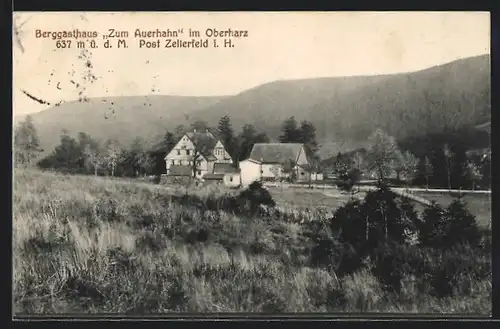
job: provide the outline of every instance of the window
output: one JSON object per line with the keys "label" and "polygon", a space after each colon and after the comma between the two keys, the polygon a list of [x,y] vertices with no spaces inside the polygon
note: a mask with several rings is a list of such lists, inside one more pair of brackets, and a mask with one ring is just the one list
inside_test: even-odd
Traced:
{"label": "window", "polygon": [[172,165],[175,165],[175,160],[172,160]]}
{"label": "window", "polygon": [[180,150],[177,150],[177,155],[180,155]]}
{"label": "window", "polygon": [[262,173],[260,174],[263,174],[263,170],[259,171]]}
{"label": "window", "polygon": [[302,177],[304,174],[304,172],[301,172]]}
{"label": "window", "polygon": [[201,171],[199,169],[197,173],[199,175],[201,175]]}
{"label": "window", "polygon": [[188,150],[190,149],[186,150],[186,154],[189,155],[190,155],[190,150]]}
{"label": "window", "polygon": [[231,183],[233,181],[233,177],[231,175],[229,179]]}

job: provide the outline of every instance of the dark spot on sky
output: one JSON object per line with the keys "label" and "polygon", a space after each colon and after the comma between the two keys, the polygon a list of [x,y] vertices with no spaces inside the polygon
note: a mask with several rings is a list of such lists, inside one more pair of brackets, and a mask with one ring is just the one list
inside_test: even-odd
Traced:
{"label": "dark spot on sky", "polygon": [[114,105],[114,102],[111,102],[111,105]]}
{"label": "dark spot on sky", "polygon": [[22,92],[28,97],[36,102],[40,104],[48,105],[52,105],[50,103],[42,99],[36,97],[32,95],[24,90],[21,89]]}
{"label": "dark spot on sky", "polygon": [[60,82],[58,82],[56,88],[57,86],[57,89],[61,90],[60,86]]}

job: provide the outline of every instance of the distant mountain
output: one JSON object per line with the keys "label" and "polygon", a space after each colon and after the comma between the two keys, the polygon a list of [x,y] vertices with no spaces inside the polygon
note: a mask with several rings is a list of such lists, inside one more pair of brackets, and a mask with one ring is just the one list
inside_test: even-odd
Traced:
{"label": "distant mountain", "polygon": [[225,97],[193,97],[171,96],[158,96],[140,96],[91,98],[85,102],[76,101],[64,103],[60,105],[32,115],[43,148],[47,151],[51,151],[59,142],[61,133],[63,129],[75,136],[81,131],[89,134],[94,138],[102,140],[109,138],[115,138],[125,145],[129,143],[138,136],[151,140],[166,132],[166,128],[174,129],[178,124],[190,125],[192,114],[218,102]]}
{"label": "distant mountain", "polygon": [[486,55],[456,61],[443,65],[412,73],[378,76],[328,78],[288,81],[280,81],[263,85],[228,98],[196,114],[213,123],[222,115],[229,112],[234,125],[238,127],[247,122],[254,123],[269,134],[270,138],[277,138],[280,134],[280,124],[286,118],[293,115],[299,120],[307,119],[313,122],[317,129],[317,137],[334,155],[337,149],[344,150],[359,146],[376,127],[380,127],[399,139],[411,136],[483,123],[489,121],[491,116],[490,95],[490,56]]}
{"label": "distant mountain", "polygon": [[483,55],[459,60],[443,65],[416,72],[390,75],[322,78],[313,79],[278,81],[261,85],[229,97],[187,97],[165,96],[125,97],[95,99],[81,103],[77,102],[67,103],[33,115],[44,147],[52,147],[58,142],[60,131],[64,128],[71,132],[84,131],[98,138],[114,137],[126,141],[138,136],[149,138],[164,133],[166,129],[173,129],[179,124],[188,124],[199,118],[215,126],[221,116],[228,114],[236,130],[246,123],[254,124],[259,131],[265,131],[273,140],[279,136],[282,120],[293,115],[298,120],[310,120],[316,125],[318,141],[322,144],[322,155],[327,156],[362,146],[368,135],[378,126],[399,139],[443,131],[487,124],[491,119],[490,90],[490,55]]}

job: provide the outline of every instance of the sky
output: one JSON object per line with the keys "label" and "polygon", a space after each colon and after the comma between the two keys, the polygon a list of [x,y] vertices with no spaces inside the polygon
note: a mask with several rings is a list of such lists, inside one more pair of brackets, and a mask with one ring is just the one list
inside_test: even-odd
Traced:
{"label": "sky", "polygon": [[[463,58],[490,53],[490,17],[488,12],[255,12],[175,12],[167,13],[147,12],[113,13],[91,12],[23,12],[14,14],[13,20],[24,52],[19,46],[13,32],[13,115],[18,116],[38,112],[51,106],[37,103],[22,93],[21,89],[52,104],[87,97],[146,95],[156,94],[193,96],[232,95],[261,84],[278,80],[343,76],[386,74],[415,71]],[[188,29],[200,31],[200,39],[209,39],[211,47],[195,49],[164,48],[165,38],[149,38],[148,42],[160,39],[162,48],[139,48],[139,38],[133,37],[135,30],[184,30],[179,39],[190,40]],[[87,49],[91,68],[85,66],[86,60],[78,58],[83,50],[76,48],[76,39],[61,39],[73,41],[70,48],[57,48],[56,40],[36,37],[36,31],[66,31],[74,29],[85,31],[96,31],[99,35],[95,41],[99,48]],[[212,47],[213,38],[205,36],[206,29],[247,31],[247,37],[232,39],[234,47],[223,47],[223,38],[218,38],[219,48]],[[128,32],[127,49],[114,47],[104,48],[103,34],[108,34],[110,28]],[[96,79],[92,84],[82,79],[89,71]]]}

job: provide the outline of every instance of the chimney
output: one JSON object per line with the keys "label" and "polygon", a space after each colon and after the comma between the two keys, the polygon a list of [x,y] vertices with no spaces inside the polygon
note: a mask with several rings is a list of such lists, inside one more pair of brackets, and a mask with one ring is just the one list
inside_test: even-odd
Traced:
{"label": "chimney", "polygon": [[193,132],[196,133],[196,128],[195,129],[194,127]]}

